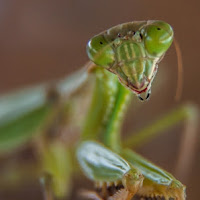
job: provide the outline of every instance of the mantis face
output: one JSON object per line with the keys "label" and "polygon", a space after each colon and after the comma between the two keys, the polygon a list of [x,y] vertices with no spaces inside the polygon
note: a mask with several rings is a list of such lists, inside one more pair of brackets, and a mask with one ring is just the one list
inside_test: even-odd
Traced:
{"label": "mantis face", "polygon": [[143,21],[139,22],[131,22],[119,25],[108,30],[100,34],[95,36],[88,42],[87,47],[87,52],[89,57],[96,65],[101,66],[105,68],[109,71],[117,75],[119,80],[121,84],[127,87],[135,93],[136,93],[141,100],[145,100],[149,97],[151,90],[151,84],[154,78],[157,71],[157,66],[160,61],[170,46],[173,40],[173,31],[170,25],[162,21]]}

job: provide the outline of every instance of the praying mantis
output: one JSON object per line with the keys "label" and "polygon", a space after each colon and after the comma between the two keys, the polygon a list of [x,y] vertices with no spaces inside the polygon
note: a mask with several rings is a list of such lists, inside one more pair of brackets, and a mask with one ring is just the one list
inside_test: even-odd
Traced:
{"label": "praying mantis", "polygon": [[[121,141],[120,133],[123,120],[132,96],[136,94],[141,101],[145,101],[149,99],[151,92],[151,86],[157,72],[159,63],[172,43],[174,35],[172,27],[163,21],[150,21],[129,22],[114,27],[95,36],[88,42],[87,53],[90,60],[83,69],[62,80],[49,84],[44,84],[3,96],[0,100],[0,155],[8,154],[21,148],[27,143],[31,143],[35,153],[39,158],[33,171],[29,170],[30,166],[26,168],[35,178],[41,176],[42,172],[46,172],[52,177],[52,181],[44,177],[43,182],[46,200],[50,200],[54,197],[66,197],[70,192],[70,180],[72,174],[82,168],[83,173],[96,183],[97,191],[84,192],[84,197],[95,200],[129,200],[136,196],[143,198],[160,199],[158,198],[185,200],[185,186],[171,175],[132,151],[130,147],[136,142],[141,142],[160,130],[160,126],[156,127],[149,136],[145,133],[129,138],[125,141]],[[194,109],[189,106],[184,106],[171,113],[159,123],[163,129],[171,126],[178,122],[189,118]],[[89,91],[93,91],[89,108],[86,115],[83,108],[84,98]],[[22,175],[25,170],[19,171]]]}

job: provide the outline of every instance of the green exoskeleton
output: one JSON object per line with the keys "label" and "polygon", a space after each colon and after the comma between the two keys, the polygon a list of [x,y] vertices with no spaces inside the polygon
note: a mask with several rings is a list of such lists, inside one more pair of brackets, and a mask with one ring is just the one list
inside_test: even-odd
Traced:
{"label": "green exoskeleton", "polygon": [[140,196],[145,197],[159,198],[170,199],[170,198],[178,200],[182,200],[186,198],[185,190],[185,186],[179,181],[174,178],[171,174],[160,168],[148,161],[144,158],[131,150],[127,149],[126,149],[122,151],[121,155],[135,167],[139,169],[141,171],[145,178],[143,184],[143,186],[139,189],[137,194]]}
{"label": "green exoskeleton", "polygon": [[[181,200],[185,199],[185,187],[172,176],[154,165],[149,164],[142,158],[131,152],[124,153],[120,143],[120,139],[119,132],[121,123],[120,122],[125,108],[128,104],[128,100],[133,92],[137,94],[140,100],[147,100],[151,92],[151,85],[157,71],[159,63],[170,46],[173,40],[173,30],[170,25],[162,21],[144,21],[140,22],[132,22],[119,25],[99,34],[95,36],[88,42],[87,51],[89,58],[98,66],[94,69],[97,79],[96,85],[98,90],[98,94],[94,94],[93,98],[94,102],[103,101],[103,105],[97,109],[92,105],[88,115],[83,132],[83,139],[96,139],[92,133],[98,133],[99,137],[103,139],[104,144],[116,152],[123,155],[123,158],[127,159],[132,165],[140,170],[145,177],[143,186],[138,189],[137,196],[148,198],[157,198],[164,197],[166,200],[172,198]],[[78,150],[78,156],[80,164],[86,175],[96,182],[102,179],[105,182],[110,182],[110,173],[117,173],[115,169],[116,165],[121,166],[116,156],[116,162],[111,164],[109,158],[110,152],[97,144],[87,143]],[[132,181],[129,186],[130,187],[136,187]],[[114,200],[120,199],[116,195]],[[102,89],[107,88],[105,92]],[[125,197],[124,193],[124,199],[130,199]],[[93,121],[98,124],[91,123]],[[121,195],[119,192],[115,194]],[[105,150],[107,154],[103,153]],[[101,113],[99,110],[101,107]]]}
{"label": "green exoskeleton", "polygon": [[[84,195],[89,198],[94,199],[99,199],[118,200],[120,199],[127,200],[131,199],[135,194],[140,197],[147,198],[158,199],[163,198],[167,200],[170,199],[181,200],[185,199],[185,186],[177,180],[169,173],[160,168],[148,161],[146,159],[132,151],[133,150],[126,149],[121,152],[122,157],[98,143],[90,141],[82,143],[79,147],[77,153],[78,160],[80,164],[83,171],[88,178],[95,182],[96,188],[96,193],[92,192],[85,192]],[[124,158],[127,160],[125,162]]]}
{"label": "green exoskeleton", "polygon": [[89,178],[96,183],[97,190],[99,189],[100,196],[104,199],[108,199],[112,200],[123,199],[130,200],[135,195],[138,190],[142,185],[143,180],[143,176],[141,172],[135,168],[121,157],[115,153],[101,145],[96,142],[87,141],[82,143],[79,147],[77,153],[78,160],[83,170],[87,176]]}
{"label": "green exoskeleton", "polygon": [[[78,165],[75,158],[76,147],[78,142],[78,161],[86,176],[96,183],[97,191],[85,193],[85,196],[91,199],[114,200],[130,200],[135,194],[140,197],[159,199],[159,198],[185,200],[185,187],[170,174],[152,164],[140,156],[129,150],[124,149],[124,144],[120,137],[120,133],[124,117],[131,98],[134,92],[142,100],[147,100],[151,92],[151,85],[158,69],[158,65],[173,41],[173,31],[170,25],[162,21],[141,21],[127,23],[116,26],[95,36],[88,42],[87,51],[90,60],[83,69],[64,79],[51,84],[42,84],[36,87],[29,88],[21,92],[17,92],[0,98],[0,156],[11,153],[17,149],[23,149],[24,145],[30,144],[39,157],[36,162],[23,164],[23,168],[18,162],[10,168],[9,177],[6,177],[6,173],[0,172],[1,177],[0,186],[6,184],[1,180],[18,184],[16,177],[28,177],[32,175],[33,179],[40,176],[45,171],[49,176],[42,181],[46,189],[46,200],[52,199],[54,195],[63,198],[70,194],[70,188],[71,174],[78,171]],[[142,143],[148,136],[149,131],[152,138],[156,130],[158,132],[192,116],[190,107],[182,106],[149,129],[142,132],[135,141],[133,135],[124,142],[129,147],[134,147],[133,142]],[[88,96],[91,100],[87,113],[83,105]]]}
{"label": "green exoskeleton", "polygon": [[141,100],[145,100],[148,99],[151,92],[151,85],[154,78],[156,74],[158,68],[158,64],[162,59],[164,55],[170,46],[173,40],[173,30],[170,25],[162,21],[143,21],[139,22],[131,22],[119,25],[108,30],[94,37],[88,42],[87,49],[88,55],[91,60],[97,65],[103,67],[109,71],[117,75],[120,82],[126,87],[138,95]]}

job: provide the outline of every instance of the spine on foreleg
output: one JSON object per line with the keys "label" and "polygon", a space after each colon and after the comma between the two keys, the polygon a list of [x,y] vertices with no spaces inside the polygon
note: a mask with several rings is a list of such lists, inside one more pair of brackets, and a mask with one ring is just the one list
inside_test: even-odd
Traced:
{"label": "spine on foreleg", "polygon": [[131,200],[133,196],[133,194],[128,191],[128,190],[124,188],[125,189],[122,189],[117,192],[112,196],[107,199],[109,200]]}

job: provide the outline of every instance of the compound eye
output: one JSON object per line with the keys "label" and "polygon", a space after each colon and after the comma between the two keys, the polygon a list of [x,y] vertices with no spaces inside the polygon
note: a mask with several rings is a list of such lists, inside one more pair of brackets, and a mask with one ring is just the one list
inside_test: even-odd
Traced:
{"label": "compound eye", "polygon": [[160,56],[165,53],[170,46],[173,40],[173,30],[170,25],[164,22],[160,21],[156,21],[146,27],[145,31],[145,35],[144,40],[145,47],[148,53],[154,56]]}
{"label": "compound eye", "polygon": [[110,43],[106,41],[105,37],[102,35],[97,35],[90,40],[87,45],[87,52],[89,59],[93,61],[96,64],[100,66],[104,66],[105,67],[111,65],[114,61],[115,60],[114,51]]}

